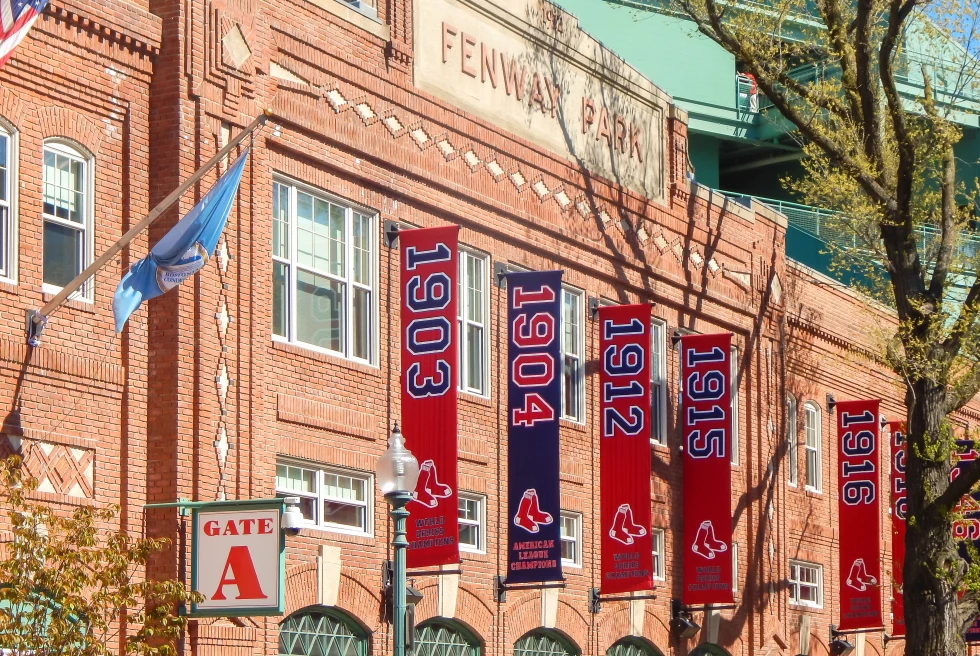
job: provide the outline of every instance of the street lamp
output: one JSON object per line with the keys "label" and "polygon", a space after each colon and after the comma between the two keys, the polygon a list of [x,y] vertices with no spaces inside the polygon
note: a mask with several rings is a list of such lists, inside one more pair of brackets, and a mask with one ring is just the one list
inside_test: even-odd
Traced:
{"label": "street lamp", "polygon": [[406,558],[405,551],[408,545],[406,537],[406,521],[409,513],[405,506],[411,500],[419,475],[419,465],[417,460],[405,446],[403,437],[396,422],[388,443],[388,448],[379,458],[376,470],[378,485],[391,507],[390,515],[394,521],[394,534],[392,542],[394,553],[394,580],[392,588],[393,596],[393,656],[404,656],[406,640]]}

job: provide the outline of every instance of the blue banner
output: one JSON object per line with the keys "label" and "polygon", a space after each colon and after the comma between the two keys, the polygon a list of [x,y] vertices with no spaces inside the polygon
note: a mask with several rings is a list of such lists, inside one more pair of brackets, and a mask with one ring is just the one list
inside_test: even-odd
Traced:
{"label": "blue banner", "polygon": [[508,427],[508,537],[509,541],[507,583],[531,583],[561,580],[560,500],[559,485],[559,420],[561,413],[561,271],[545,272],[508,273]]}

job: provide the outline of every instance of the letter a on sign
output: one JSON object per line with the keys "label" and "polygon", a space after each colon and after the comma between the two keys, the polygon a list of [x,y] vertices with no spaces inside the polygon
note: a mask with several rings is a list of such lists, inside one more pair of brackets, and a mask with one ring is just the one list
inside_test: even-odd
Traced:
{"label": "letter a on sign", "polygon": [[284,567],[284,541],[280,528],[281,500],[261,500],[244,505],[240,502],[216,502],[194,510],[193,525],[192,588],[204,596],[202,601],[192,605],[191,616],[240,616],[281,615],[284,609],[283,571]]}

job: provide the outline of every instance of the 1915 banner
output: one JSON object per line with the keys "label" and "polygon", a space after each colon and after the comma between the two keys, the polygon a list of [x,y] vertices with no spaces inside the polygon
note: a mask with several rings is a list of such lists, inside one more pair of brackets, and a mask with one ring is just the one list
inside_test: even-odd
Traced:
{"label": "1915 banner", "polygon": [[880,497],[879,400],[861,400],[836,403],[839,465],[838,476],[839,488],[838,521],[840,528],[839,542],[840,618],[839,630],[844,631],[882,627],[880,547]]}
{"label": "1915 banner", "polygon": [[[966,560],[971,560],[968,544],[972,544],[980,550],[980,491],[975,491],[964,496],[953,512],[961,516],[953,524],[952,534],[959,542],[959,554]],[[970,440],[957,440],[956,449],[953,455],[954,468],[951,472],[951,480],[955,479],[959,474],[961,470],[980,457],[974,442]],[[980,642],[980,620],[976,620],[964,636],[968,643],[975,643]]]}
{"label": "1915 banner", "polygon": [[652,588],[651,497],[650,466],[650,305],[601,306],[598,311],[600,331],[600,412],[601,430],[600,453],[601,524],[601,594],[641,591]]}
{"label": "1915 banner", "polygon": [[559,420],[561,409],[560,301],[561,297],[561,271],[545,272],[517,272],[507,274],[509,343],[508,352],[508,518],[508,584],[551,581],[562,579],[559,516]]}
{"label": "1915 banner", "polygon": [[893,580],[892,601],[892,637],[901,637],[905,635],[904,605],[902,585],[905,550],[905,539],[907,508],[905,480],[906,454],[905,422],[889,422],[888,426],[891,448],[891,513],[892,535],[892,576]]}
{"label": "1915 banner", "polygon": [[682,600],[685,605],[733,603],[733,572],[730,548],[732,540],[731,481],[731,431],[732,427],[730,365],[731,333],[706,335],[683,335],[680,342],[682,389],[684,525],[684,570]]}
{"label": "1915 banner", "polygon": [[399,235],[401,257],[402,393],[402,429],[407,445],[420,462],[421,473],[409,509],[408,536],[409,546],[407,563],[411,567],[425,567],[459,562],[458,544],[457,455],[457,380],[458,376],[457,317],[457,278],[458,226],[404,230]]}

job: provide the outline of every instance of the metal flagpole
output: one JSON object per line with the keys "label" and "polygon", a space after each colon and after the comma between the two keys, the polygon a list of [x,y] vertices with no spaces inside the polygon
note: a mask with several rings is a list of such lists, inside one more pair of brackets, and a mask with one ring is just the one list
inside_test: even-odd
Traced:
{"label": "metal flagpole", "polygon": [[70,282],[39,310],[28,310],[26,320],[27,343],[31,346],[38,346],[40,342],[40,335],[50,316],[55,312],[83,285],[114,256],[154,222],[192,186],[214,167],[221,159],[225,157],[257,128],[265,123],[271,114],[271,110],[266,110],[258,116],[241,132],[207,162],[167,196],[143,218]]}

